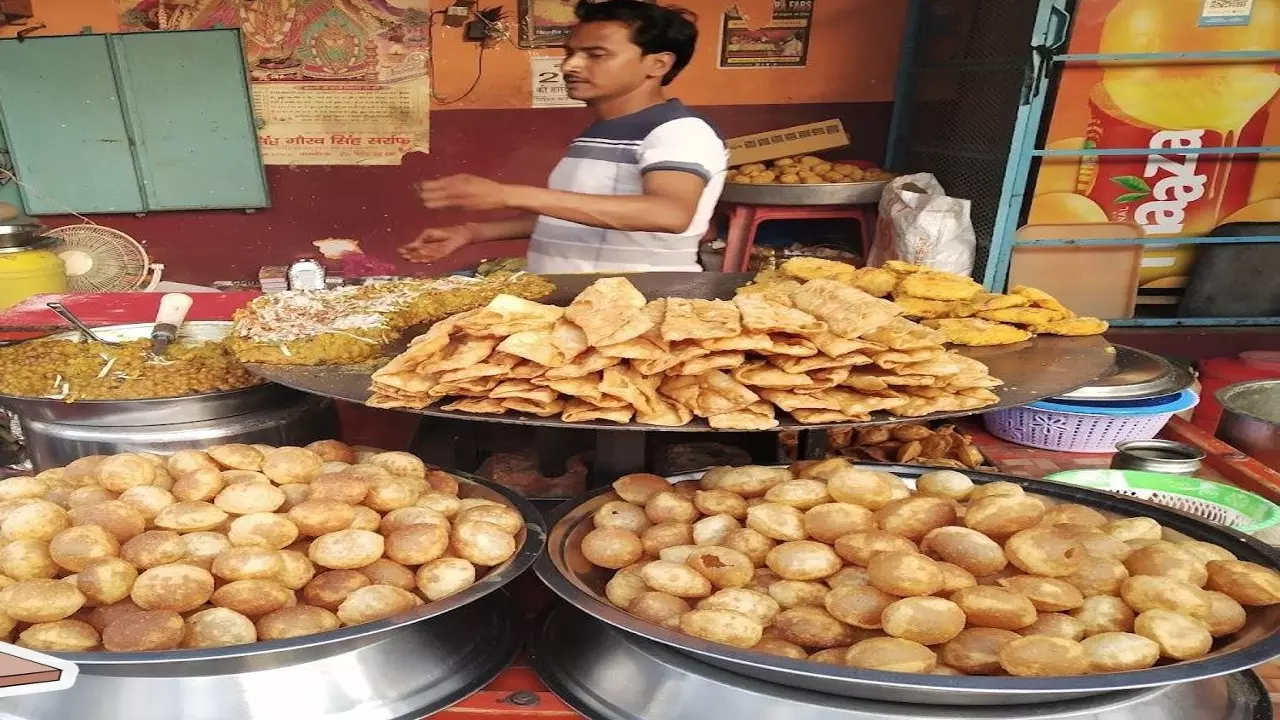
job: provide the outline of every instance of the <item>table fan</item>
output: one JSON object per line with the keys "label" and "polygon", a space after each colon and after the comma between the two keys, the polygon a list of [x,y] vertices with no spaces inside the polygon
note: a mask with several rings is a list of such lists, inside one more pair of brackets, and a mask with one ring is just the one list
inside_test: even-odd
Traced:
{"label": "table fan", "polygon": [[130,236],[118,230],[95,224],[79,224],[55,228],[44,232],[45,236],[55,238],[57,242],[49,248],[62,259],[66,267],[69,290],[73,292],[123,292],[139,290],[152,291],[159,284],[163,264],[151,263],[144,248]]}

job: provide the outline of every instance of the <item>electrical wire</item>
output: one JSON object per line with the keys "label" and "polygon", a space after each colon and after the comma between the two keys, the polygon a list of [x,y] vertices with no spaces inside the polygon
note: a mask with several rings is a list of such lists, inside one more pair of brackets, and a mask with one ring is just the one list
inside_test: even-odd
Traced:
{"label": "electrical wire", "polygon": [[431,47],[428,56],[428,71],[432,83],[431,96],[436,103],[442,105],[450,105],[465,99],[473,93],[482,79],[484,55],[487,49],[485,41],[477,44],[477,64],[475,77],[468,89],[460,95],[451,99],[446,99],[436,93],[436,75],[434,61],[437,47],[434,29],[436,16],[447,14],[442,10],[438,10],[431,13],[428,17],[428,31]]}

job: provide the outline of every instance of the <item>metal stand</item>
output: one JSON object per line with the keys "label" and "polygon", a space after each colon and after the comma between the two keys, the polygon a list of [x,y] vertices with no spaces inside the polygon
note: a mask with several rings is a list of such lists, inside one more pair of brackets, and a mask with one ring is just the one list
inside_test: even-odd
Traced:
{"label": "metal stand", "polygon": [[816,460],[825,457],[829,443],[829,433],[825,430],[809,430],[797,432],[797,447],[796,452],[797,460]]}

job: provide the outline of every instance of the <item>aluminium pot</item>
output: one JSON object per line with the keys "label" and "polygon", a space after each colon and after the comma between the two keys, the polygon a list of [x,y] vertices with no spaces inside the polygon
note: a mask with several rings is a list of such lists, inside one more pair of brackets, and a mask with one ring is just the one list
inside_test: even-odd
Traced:
{"label": "aluminium pot", "polygon": [[1215,396],[1223,410],[1217,431],[1217,437],[1272,469],[1280,471],[1280,379],[1250,381],[1231,385],[1218,391]]}

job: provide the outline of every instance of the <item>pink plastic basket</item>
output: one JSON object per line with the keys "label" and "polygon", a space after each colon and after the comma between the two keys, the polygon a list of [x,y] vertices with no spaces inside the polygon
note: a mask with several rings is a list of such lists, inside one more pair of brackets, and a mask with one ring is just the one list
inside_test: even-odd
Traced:
{"label": "pink plastic basket", "polygon": [[1071,414],[1025,407],[1018,407],[991,412],[984,415],[984,424],[991,434],[1006,441],[1035,448],[1068,452],[1093,453],[1114,452],[1118,443],[1134,440],[1145,440],[1154,438],[1169,420],[1174,413],[1126,417]]}

